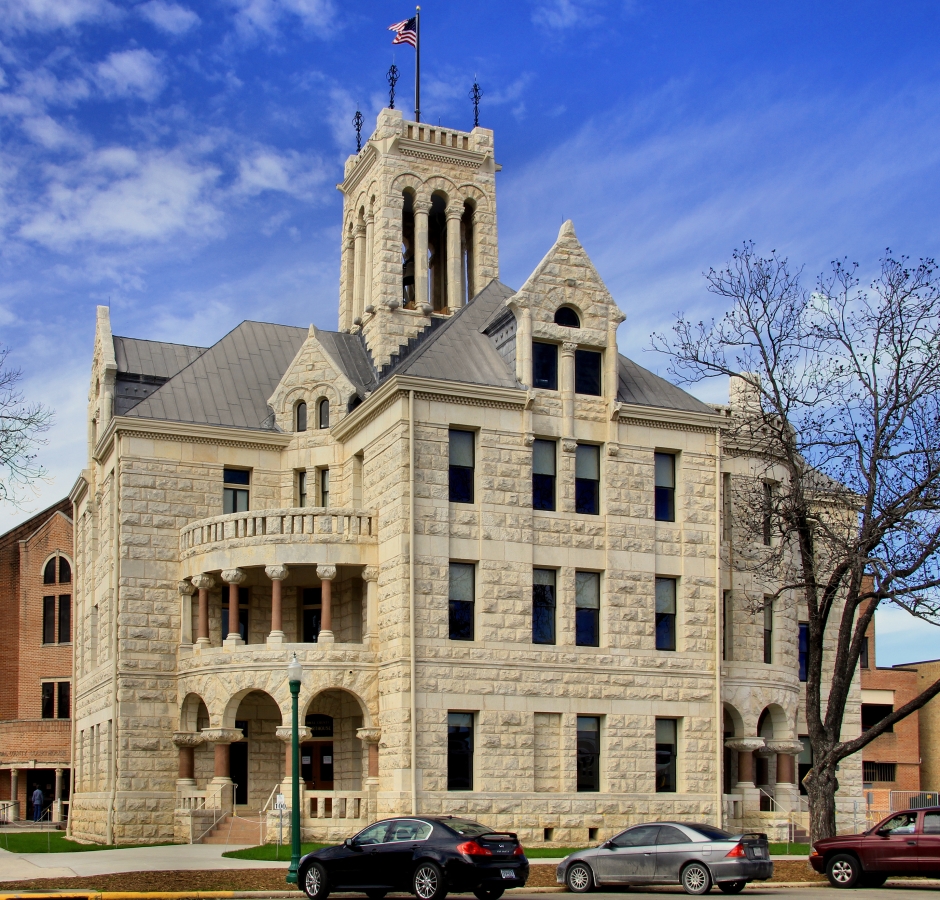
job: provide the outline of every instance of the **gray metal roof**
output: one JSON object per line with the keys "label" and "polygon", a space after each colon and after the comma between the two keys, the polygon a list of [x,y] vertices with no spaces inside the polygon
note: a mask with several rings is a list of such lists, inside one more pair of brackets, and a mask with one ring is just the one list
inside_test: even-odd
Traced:
{"label": "gray metal roof", "polygon": [[307,328],[244,321],[130,411],[127,415],[156,419],[259,429],[273,429],[273,421],[267,401],[308,335]]}
{"label": "gray metal roof", "polygon": [[171,378],[205,352],[206,348],[186,345],[115,336],[113,340],[116,361],[119,374],[130,373],[167,379]]}
{"label": "gray metal roof", "polygon": [[321,344],[357,389],[363,400],[367,393],[373,391],[377,384],[376,374],[365,349],[358,335],[317,330],[317,337]]}
{"label": "gray metal roof", "polygon": [[717,415],[714,409],[676,386],[620,354],[619,359],[619,373],[618,400],[626,403]]}

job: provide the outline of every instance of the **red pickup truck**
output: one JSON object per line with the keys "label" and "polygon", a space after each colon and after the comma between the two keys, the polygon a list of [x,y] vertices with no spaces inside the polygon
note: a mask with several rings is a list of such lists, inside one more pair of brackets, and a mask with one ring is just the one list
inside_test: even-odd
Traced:
{"label": "red pickup truck", "polygon": [[889,876],[913,876],[940,877],[940,806],[894,813],[869,831],[856,835],[846,835],[815,841],[809,860],[815,871],[825,873],[834,888],[881,887]]}

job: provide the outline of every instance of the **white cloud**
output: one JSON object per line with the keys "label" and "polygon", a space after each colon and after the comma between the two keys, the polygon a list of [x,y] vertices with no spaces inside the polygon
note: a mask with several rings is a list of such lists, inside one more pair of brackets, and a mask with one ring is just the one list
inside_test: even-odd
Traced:
{"label": "white cloud", "polygon": [[332,0],[230,0],[236,10],[235,19],[238,30],[244,34],[251,34],[259,32],[273,34],[281,20],[287,18],[299,18],[304,25],[309,26],[324,25],[317,33],[321,35],[328,34],[335,29],[335,9]]}
{"label": "white cloud", "polygon": [[238,179],[235,186],[235,193],[252,196],[268,191],[277,191],[300,197],[311,198],[313,189],[324,183],[325,173],[321,166],[295,152],[282,154],[270,148],[255,151],[250,157],[240,160]]}
{"label": "white cloud", "polygon": [[165,78],[162,72],[160,60],[146,49],[135,49],[112,53],[96,67],[96,79],[100,88],[107,96],[125,97],[137,95],[146,100],[154,100],[163,89]]}
{"label": "white cloud", "polygon": [[107,0],[0,0],[0,30],[9,32],[44,31],[73,27],[83,22],[117,17],[120,11]]}
{"label": "white cloud", "polygon": [[553,31],[563,31],[576,27],[583,27],[595,24],[600,21],[600,17],[593,10],[596,5],[595,0],[540,0],[535,6],[532,13],[532,19],[535,24],[545,29]]}
{"label": "white cloud", "polygon": [[200,23],[200,18],[195,12],[183,6],[163,0],[150,0],[137,8],[138,12],[153,25],[163,31],[175,35],[183,34]]}
{"label": "white cloud", "polygon": [[69,147],[78,149],[85,144],[84,139],[65,128],[48,115],[32,116],[23,120],[22,128],[33,141],[47,149],[56,150]]}

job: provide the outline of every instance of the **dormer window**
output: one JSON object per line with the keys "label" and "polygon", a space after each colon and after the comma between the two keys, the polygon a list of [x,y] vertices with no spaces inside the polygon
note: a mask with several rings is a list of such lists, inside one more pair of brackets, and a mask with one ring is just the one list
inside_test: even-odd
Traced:
{"label": "dormer window", "polygon": [[576,311],[569,307],[561,307],[556,311],[554,319],[555,324],[565,327],[576,328],[580,328],[580,320]]}
{"label": "dormer window", "polygon": [[596,396],[601,396],[601,352],[579,349],[575,353],[575,393]]}
{"label": "dormer window", "polygon": [[323,397],[318,404],[318,425],[319,429],[328,429],[330,426],[330,409],[329,400]]}
{"label": "dormer window", "polygon": [[307,430],[307,406],[305,402],[302,401],[296,405],[296,432],[303,432]]}
{"label": "dormer window", "polygon": [[533,387],[551,390],[558,390],[558,349],[557,345],[538,341],[534,341],[532,345]]}

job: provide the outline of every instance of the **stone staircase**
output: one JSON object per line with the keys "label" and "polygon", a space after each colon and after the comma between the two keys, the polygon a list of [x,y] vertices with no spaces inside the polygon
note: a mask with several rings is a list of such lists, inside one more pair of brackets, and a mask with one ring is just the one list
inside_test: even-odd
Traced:
{"label": "stone staircase", "polygon": [[264,843],[264,817],[258,812],[246,812],[227,816],[219,821],[215,828],[203,838],[202,843],[209,844],[242,845],[254,846]]}

